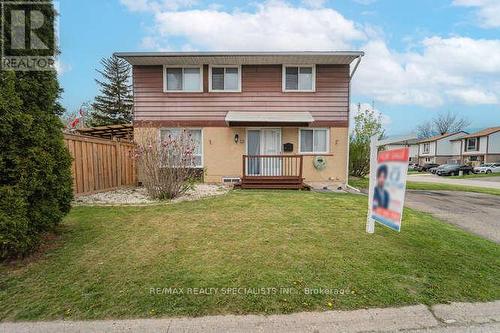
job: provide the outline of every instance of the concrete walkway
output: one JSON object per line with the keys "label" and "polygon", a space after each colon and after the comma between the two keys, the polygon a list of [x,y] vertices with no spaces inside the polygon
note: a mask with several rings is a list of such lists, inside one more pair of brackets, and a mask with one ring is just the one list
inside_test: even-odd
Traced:
{"label": "concrete walkway", "polygon": [[458,185],[480,187],[500,189],[500,177],[475,178],[461,179],[452,178],[430,174],[410,174],[407,179],[408,181],[419,182],[434,183],[438,183],[454,185]]}
{"label": "concrete walkway", "polygon": [[500,301],[486,303],[454,303],[447,305],[436,305],[429,308],[423,305],[394,308],[302,313],[286,315],[259,316],[255,315],[235,316],[216,316],[193,318],[153,319],[117,320],[68,322],[61,321],[56,322],[0,323],[0,332],[38,332],[42,333],[83,332],[220,332],[399,332],[500,332]]}

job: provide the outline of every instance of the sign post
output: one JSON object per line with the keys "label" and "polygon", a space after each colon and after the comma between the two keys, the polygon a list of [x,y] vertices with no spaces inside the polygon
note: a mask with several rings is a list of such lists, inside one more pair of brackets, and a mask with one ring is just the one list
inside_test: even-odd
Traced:
{"label": "sign post", "polygon": [[401,228],[401,221],[403,210],[406,186],[406,182],[409,159],[409,148],[402,148],[385,151],[378,153],[378,147],[394,142],[396,140],[378,140],[376,136],[372,136],[370,144],[370,164],[368,214],[366,228],[367,233],[373,234],[375,229],[375,222],[377,222],[399,232]]}
{"label": "sign post", "polygon": [[374,193],[374,189],[375,179],[374,179],[376,167],[377,167],[378,137],[372,135],[370,143],[370,161],[369,184],[369,189],[368,212],[366,228],[367,233],[373,234],[375,230],[375,221],[372,217],[372,205]]}

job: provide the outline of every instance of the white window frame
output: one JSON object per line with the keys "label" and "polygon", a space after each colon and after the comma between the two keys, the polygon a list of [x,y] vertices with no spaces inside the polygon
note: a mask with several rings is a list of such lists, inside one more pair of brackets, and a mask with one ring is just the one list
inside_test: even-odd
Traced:
{"label": "white window frame", "polygon": [[430,142],[426,142],[428,143],[423,143],[423,154],[429,154],[430,152]]}
{"label": "white window frame", "polygon": [[[470,152],[475,152],[479,151],[479,138],[477,137],[473,137],[475,138],[467,138],[466,143],[466,150],[467,152],[472,151]],[[469,146],[469,143],[471,139],[475,140],[475,143],[474,148],[471,149]]]}
{"label": "white window frame", "polygon": [[[241,92],[242,90],[242,66],[240,65],[209,65],[209,73],[208,77],[209,85],[209,92],[223,92],[221,93],[228,92]],[[212,70],[214,67],[217,68],[224,68],[224,75],[225,73],[226,68],[238,68],[238,89],[225,90],[223,89],[221,90],[212,88]]]}
{"label": "white window frame", "polygon": [[190,168],[203,168],[204,166],[204,133],[203,128],[199,128],[193,127],[195,128],[185,127],[160,127],[158,133],[159,141],[161,144],[162,138],[162,133],[161,135],[162,130],[170,130],[175,129],[186,130],[199,130],[201,133],[200,141],[201,155],[201,163],[202,164],[193,166]]}
{"label": "white window frame", "polygon": [[[329,154],[330,152],[330,129],[328,128],[320,128],[304,127],[298,129],[298,153],[303,155],[318,154]],[[326,151],[321,152],[317,151],[314,151],[314,131],[316,131],[317,130],[326,130],[326,138],[327,142],[326,143]],[[311,152],[302,152],[301,141],[301,131],[303,130],[312,130],[313,132],[313,151]]]}
{"label": "white window frame", "polygon": [[[304,64],[300,65],[292,64],[283,64],[282,67],[282,91],[285,92],[315,92],[316,90],[316,65],[314,64],[310,65]],[[299,89],[295,90],[291,89],[286,89],[286,68],[288,67],[298,67],[299,69],[299,74],[297,75],[300,75],[300,67],[307,67],[312,68],[312,89],[310,90]]]}
{"label": "white window frame", "polygon": [[[203,66],[199,65],[163,65],[163,92],[166,93],[198,93],[203,92]],[[200,70],[200,85],[199,83],[200,89],[198,90],[168,90],[167,87],[168,87],[167,82],[167,73],[166,73],[168,68],[182,68],[183,70],[182,72],[184,76],[184,68],[199,68]],[[183,86],[184,84],[184,78],[183,76]]]}

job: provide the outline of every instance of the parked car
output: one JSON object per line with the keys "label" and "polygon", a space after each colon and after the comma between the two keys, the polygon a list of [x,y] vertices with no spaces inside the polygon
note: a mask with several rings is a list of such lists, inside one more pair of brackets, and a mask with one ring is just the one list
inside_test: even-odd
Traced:
{"label": "parked car", "polygon": [[474,172],[477,173],[484,173],[488,174],[493,173],[500,173],[500,161],[499,163],[495,163],[483,164],[479,166],[474,168]]}
{"label": "parked car", "polygon": [[436,167],[430,168],[428,171],[433,174],[437,173],[435,172],[442,166],[438,166]]}
{"label": "parked car", "polygon": [[417,163],[410,163],[408,167],[408,170],[418,170],[419,166]]}
{"label": "parked car", "polygon": [[448,164],[444,164],[437,166],[439,167],[436,167],[429,169],[429,172],[433,174],[437,174],[437,171],[440,170],[444,169],[446,167],[452,165],[452,166],[454,165],[458,165],[456,164],[446,163]]}
{"label": "parked car", "polygon": [[439,165],[440,164],[432,163],[427,163],[421,166],[419,166],[418,171],[421,172],[425,172],[434,167],[438,167]]}
{"label": "parked car", "polygon": [[473,169],[471,166],[456,164],[450,164],[437,171],[437,175],[442,176],[449,176],[454,175],[459,176],[461,170],[465,175],[472,173],[473,173]]}

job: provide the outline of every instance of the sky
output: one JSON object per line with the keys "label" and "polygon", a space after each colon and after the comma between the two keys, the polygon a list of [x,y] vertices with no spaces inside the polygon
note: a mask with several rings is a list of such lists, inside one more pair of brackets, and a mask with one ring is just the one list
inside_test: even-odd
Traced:
{"label": "sky", "polygon": [[61,0],[59,4],[60,12],[60,41],[59,78],[64,91],[61,103],[70,111],[78,110],[81,104],[92,100],[99,93],[95,81],[101,58],[111,56],[114,52],[137,51],[298,51],[363,50],[365,55],[352,81],[351,106],[355,113],[358,102],[365,108],[375,106],[389,135],[400,135],[415,131],[416,126],[442,112],[453,111],[470,120],[470,130],[500,125],[500,15],[500,0],[381,0],[215,1],[193,0]]}

